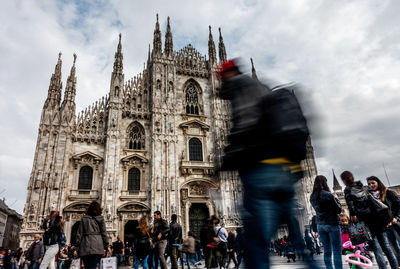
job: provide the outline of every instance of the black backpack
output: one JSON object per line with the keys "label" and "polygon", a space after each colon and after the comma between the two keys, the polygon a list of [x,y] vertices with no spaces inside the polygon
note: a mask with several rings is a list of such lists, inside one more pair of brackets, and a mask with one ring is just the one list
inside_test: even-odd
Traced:
{"label": "black backpack", "polygon": [[284,86],[267,93],[260,101],[260,116],[257,128],[257,138],[259,146],[256,146],[261,149],[260,154],[262,159],[282,157],[289,158],[291,161],[298,162],[305,159],[307,151],[306,145],[309,135],[309,130],[307,126],[307,122],[304,116],[299,103],[293,91],[289,88]]}

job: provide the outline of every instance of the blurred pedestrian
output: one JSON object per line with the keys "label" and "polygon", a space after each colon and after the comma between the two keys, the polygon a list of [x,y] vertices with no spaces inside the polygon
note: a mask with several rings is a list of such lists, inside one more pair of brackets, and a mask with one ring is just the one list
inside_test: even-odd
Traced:
{"label": "blurred pedestrian", "polygon": [[61,216],[59,215],[59,211],[51,211],[44,221],[42,227],[45,231],[43,235],[43,242],[45,246],[46,250],[45,249],[45,254],[40,265],[40,269],[45,269],[49,267],[51,269],[55,269],[55,260],[56,256],[59,251],[59,244],[61,243],[62,235],[62,227]]}
{"label": "blurred pedestrian", "polygon": [[[339,215],[341,212],[341,205],[336,195],[331,193],[327,183],[327,178],[319,174],[315,179],[312,193],[310,197],[311,204],[316,212],[318,233],[324,249],[324,262],[327,269],[342,269],[342,257],[341,253],[342,247],[341,235],[339,223]],[[314,241],[312,236],[310,240]],[[332,262],[332,255],[333,257],[333,265]]]}
{"label": "blurred pedestrian", "polygon": [[158,267],[158,263],[160,260],[161,269],[167,269],[166,261],[164,256],[167,243],[168,234],[169,230],[169,226],[166,220],[165,220],[161,217],[161,213],[160,211],[156,211],[155,210],[154,215],[153,238],[154,245],[155,267],[156,269]]}
{"label": "blurred pedestrian", "polygon": [[[300,253],[304,252],[304,244],[298,223],[295,219],[294,204],[294,197],[296,192],[295,183],[299,181],[303,175],[300,163],[306,156],[306,145],[309,134],[305,119],[296,98],[292,92],[283,88],[273,91],[255,79],[241,73],[236,60],[231,60],[222,64],[218,73],[222,83],[219,93],[219,98],[231,101],[233,126],[228,137],[229,144],[225,149],[221,170],[238,170],[244,191],[243,202],[246,213],[242,216],[246,234],[245,259],[247,268],[270,268],[269,256],[267,254],[269,242],[283,220],[287,223],[296,248]],[[310,259],[306,259],[308,264],[313,268],[318,268]]]}
{"label": "blurred pedestrian", "polygon": [[228,254],[227,260],[228,258],[225,268],[229,268],[229,265],[231,260],[234,262],[235,268],[238,268],[238,263],[235,256],[235,250],[234,252],[235,246],[236,236],[234,232],[233,232],[231,228],[228,228],[227,230],[228,234],[227,245],[227,256]]}
{"label": "blurred pedestrian", "polygon": [[[187,268],[190,269],[190,263],[192,263],[192,265],[195,265],[194,259],[195,251],[195,239],[193,234],[190,230],[188,233],[188,237],[183,241],[182,246],[182,253],[185,254]],[[182,263],[183,263],[183,259],[182,258]],[[183,267],[183,265],[182,264],[182,269]]]}
{"label": "blurred pedestrian", "polygon": [[181,247],[182,241],[182,229],[181,225],[177,222],[177,215],[172,213],[171,218],[171,222],[169,226],[169,232],[168,241],[171,251],[171,269],[178,269],[178,259],[180,255],[179,250],[180,245]]}
{"label": "blurred pedestrian", "polygon": [[39,266],[42,260],[45,251],[44,246],[40,239],[40,235],[35,233],[34,237],[34,241],[30,246],[27,251],[25,258],[25,263],[29,263],[29,269],[35,269],[39,268]]}
{"label": "blurred pedestrian", "polygon": [[121,240],[119,234],[116,241],[112,243],[112,256],[115,256],[117,259],[117,267],[121,266],[125,254],[124,245],[123,241]]}
{"label": "blurred pedestrian", "polygon": [[[368,243],[374,253],[379,269],[386,268],[386,262],[382,253],[382,249],[385,254],[389,262],[392,269],[398,268],[398,262],[390,246],[387,235],[385,231],[387,226],[392,221],[390,216],[377,216],[369,199],[367,190],[360,181],[355,181],[352,173],[348,171],[344,171],[341,175],[341,178],[346,186],[344,191],[346,202],[348,206],[350,214],[350,219],[352,222],[363,221],[368,227],[374,239],[368,242]],[[386,219],[389,221],[384,221]]]}
{"label": "blurred pedestrian", "polygon": [[106,252],[108,248],[109,244],[104,217],[100,214],[102,214],[102,208],[98,202],[94,201],[89,206],[85,215],[81,218],[79,226],[76,237],[76,244],[78,248],[79,257],[83,260],[84,266],[87,269],[95,269],[99,263],[101,258]]}
{"label": "blurred pedestrian", "polygon": [[141,217],[139,221],[139,224],[135,231],[134,248],[134,269],[138,269],[141,263],[143,267],[143,269],[147,269],[148,267],[148,260],[151,246],[152,242],[151,241],[150,230],[148,224],[147,217]]}

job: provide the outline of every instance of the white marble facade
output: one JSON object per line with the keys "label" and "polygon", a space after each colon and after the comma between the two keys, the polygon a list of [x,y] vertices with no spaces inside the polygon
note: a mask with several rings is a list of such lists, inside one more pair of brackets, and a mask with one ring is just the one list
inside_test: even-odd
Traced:
{"label": "white marble facade", "polygon": [[[148,60],[142,73],[128,80],[124,78],[121,36],[117,47],[111,80],[109,94],[99,100],[77,115],[75,110],[76,80],[75,60],[66,84],[62,100],[61,53],[51,79],[47,98],[43,107],[32,171],[30,177],[20,244],[25,248],[33,239],[33,235],[39,231],[43,218],[53,209],[60,211],[65,222],[65,231],[68,241],[73,240],[74,228],[90,202],[96,200],[101,203],[110,239],[114,240],[118,234],[127,241],[130,237],[129,230],[141,216],[148,215],[151,219],[153,211],[160,210],[164,218],[169,219],[171,214],[176,214],[186,233],[189,229],[197,232],[204,218],[215,213],[222,217],[226,226],[240,226],[239,205],[242,193],[236,172],[215,173],[216,167],[219,163],[230,127],[230,104],[215,97],[219,82],[214,73],[219,62],[226,61],[225,44],[219,31],[218,60],[210,26],[208,45],[208,57],[201,55],[191,44],[177,51],[173,50],[173,40],[168,17],[163,50],[161,42],[161,33],[157,16],[152,49],[148,53]],[[306,165],[308,176],[303,179],[299,203],[303,205],[303,214],[309,219],[310,207],[307,202],[310,191],[311,178],[317,173],[310,145],[310,158]]]}

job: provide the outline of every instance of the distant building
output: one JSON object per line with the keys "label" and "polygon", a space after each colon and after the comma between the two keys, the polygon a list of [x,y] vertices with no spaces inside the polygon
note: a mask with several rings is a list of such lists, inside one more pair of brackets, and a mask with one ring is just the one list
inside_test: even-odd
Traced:
{"label": "distant building", "polygon": [[4,248],[15,249],[19,247],[19,235],[23,219],[23,217],[15,211],[9,208],[6,204],[4,199],[0,201],[0,247]]}

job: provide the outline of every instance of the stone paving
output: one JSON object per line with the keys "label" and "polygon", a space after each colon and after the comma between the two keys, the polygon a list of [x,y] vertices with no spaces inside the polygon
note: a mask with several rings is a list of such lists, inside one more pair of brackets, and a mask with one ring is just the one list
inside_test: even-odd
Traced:
{"label": "stone paving", "polygon": [[[296,263],[290,262],[292,263],[287,263],[287,259],[283,257],[273,256],[271,256],[271,262],[272,264],[271,269],[287,269],[308,268],[301,262],[297,262],[296,260]],[[323,260],[323,255],[316,255],[315,257],[316,261],[319,266],[319,268],[325,268]],[[203,260],[201,265],[197,267],[191,266],[191,269],[196,268],[202,269],[207,267],[204,266],[204,260]],[[344,262],[343,263],[343,268],[345,269],[350,268],[348,264]],[[225,269],[233,269],[234,267],[233,263],[232,261],[230,267]],[[377,269],[378,267],[375,262],[373,267],[373,269]],[[128,269],[130,267],[119,267],[122,268]],[[241,265],[240,269],[244,269],[243,265],[242,267]],[[168,264],[169,269],[170,268],[170,264]],[[343,257],[343,262],[344,260],[344,255]],[[183,268],[187,268],[186,266]]]}

